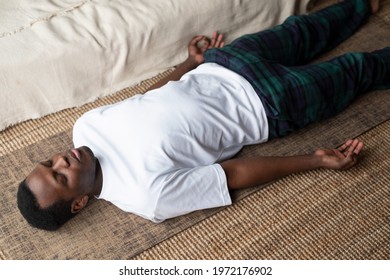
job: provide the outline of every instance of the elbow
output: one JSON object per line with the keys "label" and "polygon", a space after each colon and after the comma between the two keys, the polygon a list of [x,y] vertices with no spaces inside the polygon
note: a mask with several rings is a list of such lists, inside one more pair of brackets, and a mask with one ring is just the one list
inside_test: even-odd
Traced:
{"label": "elbow", "polygon": [[232,190],[242,188],[240,185],[239,167],[236,165],[228,163],[230,162],[225,162],[221,164],[221,165],[225,173],[227,185],[229,190]]}

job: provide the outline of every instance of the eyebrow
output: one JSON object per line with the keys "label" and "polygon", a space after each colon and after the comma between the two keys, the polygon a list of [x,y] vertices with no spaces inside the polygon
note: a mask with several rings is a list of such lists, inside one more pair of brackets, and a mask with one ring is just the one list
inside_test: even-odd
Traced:
{"label": "eyebrow", "polygon": [[51,160],[44,160],[46,161],[42,161],[37,164],[42,165],[46,167],[49,167],[45,164]]}

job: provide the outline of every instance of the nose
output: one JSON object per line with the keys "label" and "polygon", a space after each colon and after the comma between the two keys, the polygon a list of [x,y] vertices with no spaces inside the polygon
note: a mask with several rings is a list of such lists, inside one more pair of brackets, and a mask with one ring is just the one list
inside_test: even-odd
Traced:
{"label": "nose", "polygon": [[53,169],[67,168],[70,165],[68,159],[63,155],[59,155],[54,158],[53,159]]}

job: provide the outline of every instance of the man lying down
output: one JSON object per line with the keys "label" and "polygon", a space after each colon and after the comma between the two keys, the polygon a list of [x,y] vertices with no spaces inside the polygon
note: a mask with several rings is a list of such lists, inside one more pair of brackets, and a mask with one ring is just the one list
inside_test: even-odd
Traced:
{"label": "man lying down", "polygon": [[355,164],[364,144],[356,139],[346,141],[339,149],[318,149],[311,154],[281,157],[232,158],[243,146],[262,143],[277,137],[282,137],[308,124],[328,118],[343,110],[359,95],[374,89],[390,88],[390,47],[370,53],[349,53],[318,64],[306,64],[320,54],[334,47],[354,33],[379,7],[379,1],[349,0],[309,15],[289,17],[284,23],[271,29],[240,37],[228,45],[224,45],[223,36],[215,32],[210,40],[204,36],[195,36],[188,46],[189,57],[167,77],[156,84],[145,95],[137,95],[121,102],[95,109],[83,115],[74,125],[73,138],[75,148],[55,155],[46,161],[40,162],[19,186],[17,196],[19,211],[32,226],[47,230],[56,230],[83,209],[93,197],[106,200],[123,210],[157,222],[201,209],[231,205],[229,191],[258,185],[294,173],[318,168],[347,169]]}

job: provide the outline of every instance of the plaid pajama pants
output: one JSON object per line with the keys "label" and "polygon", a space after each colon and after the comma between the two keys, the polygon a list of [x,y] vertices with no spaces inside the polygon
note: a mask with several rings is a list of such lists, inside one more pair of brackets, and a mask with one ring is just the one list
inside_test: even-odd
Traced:
{"label": "plaid pajama pants", "polygon": [[284,23],[271,29],[243,36],[220,49],[210,49],[205,54],[205,61],[219,64],[241,75],[249,81],[255,90],[262,102],[267,115],[269,126],[269,139],[283,136],[310,123],[319,121],[332,116],[343,110],[360,94],[373,89],[381,89],[390,87],[390,47],[370,53],[349,53],[333,59],[329,61],[316,64],[306,64],[311,60],[324,52],[333,48],[353,34],[361,25],[365,23],[371,11],[369,1],[363,0],[347,0],[310,15],[292,16],[286,19]]}

